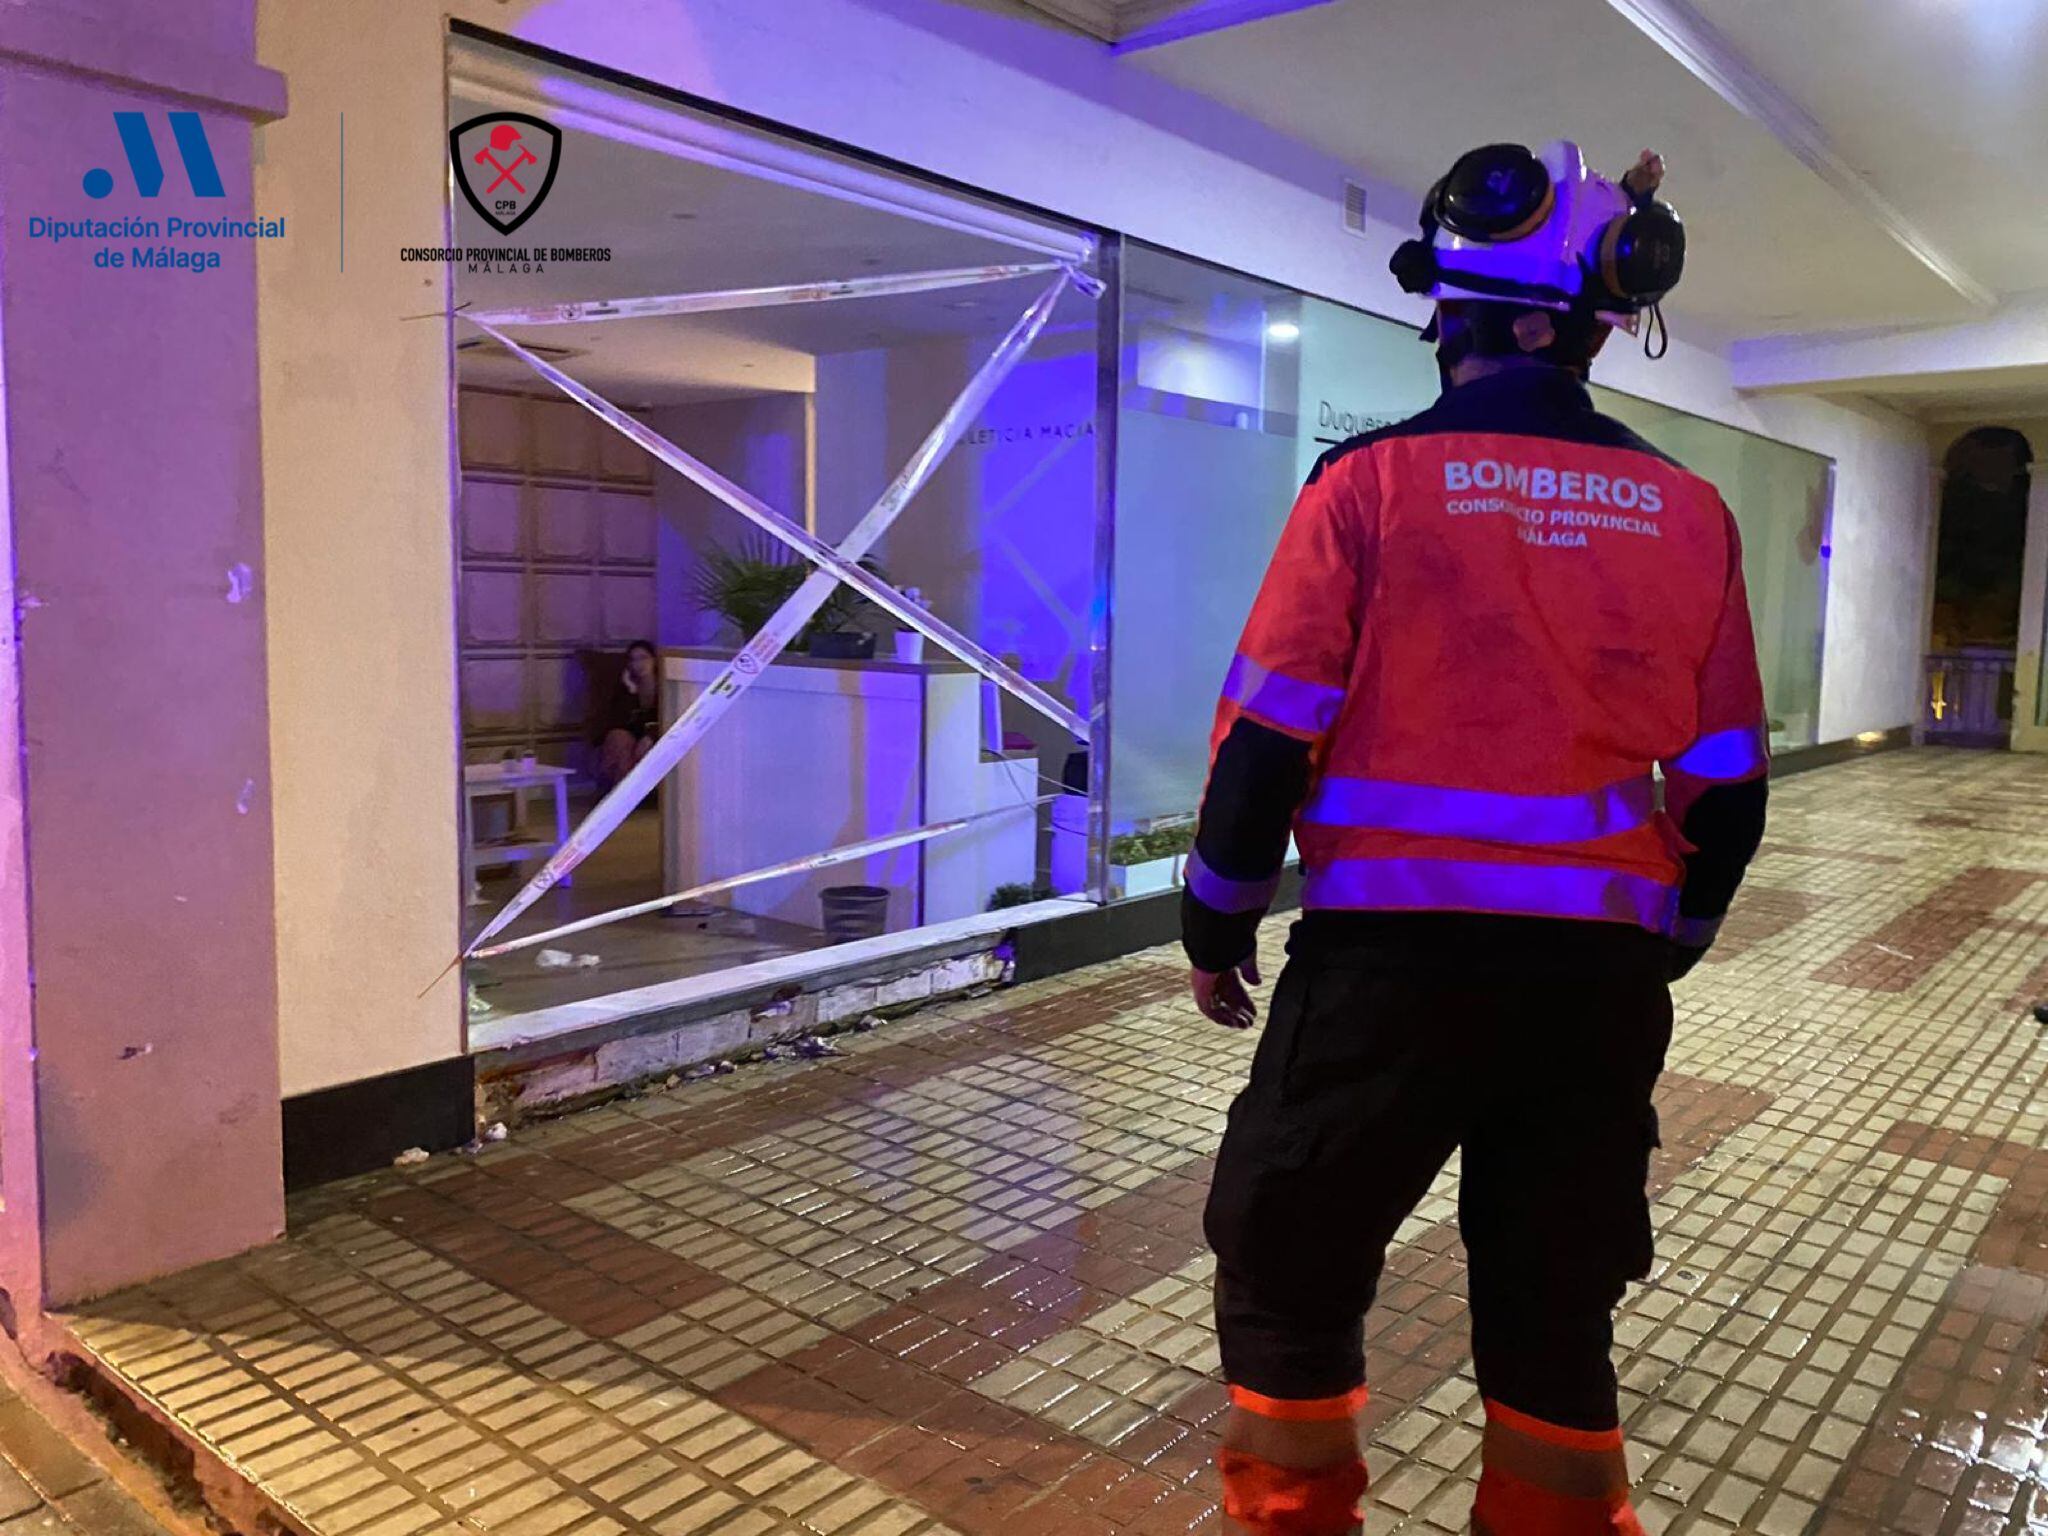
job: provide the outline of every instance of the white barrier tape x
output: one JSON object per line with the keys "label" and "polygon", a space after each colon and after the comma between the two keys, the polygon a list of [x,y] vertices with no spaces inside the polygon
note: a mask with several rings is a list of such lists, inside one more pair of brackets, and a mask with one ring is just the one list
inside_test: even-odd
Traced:
{"label": "white barrier tape x", "polygon": [[[848,569],[869,580],[856,562],[879,540],[1044,327],[1073,272],[1068,268],[1031,306],[989,357],[893,482],[829,557],[830,569],[816,569],[607,795],[525,885],[474,939],[466,953],[475,953],[595,849],[696,744],[715,722],[810,621]],[[735,486],[486,325],[482,326],[573,398],[715,494],[724,485],[734,494],[726,499],[744,512],[740,497],[767,515],[771,532],[786,522]],[[960,637],[974,655],[960,654],[986,676],[1030,703],[1043,692]],[[1088,728],[1078,715],[1048,699],[1059,722],[1084,741]],[[918,611],[929,623],[916,626],[946,644],[936,631],[942,627]],[[703,471],[702,479],[682,465]]]}
{"label": "white barrier tape x", "polygon": [[867,297],[897,296],[1003,281],[1060,270],[1058,263],[1042,262],[863,277],[838,281],[695,293],[598,300],[535,307],[463,312],[464,317],[494,325],[553,325],[621,319],[720,312]]}
{"label": "white barrier tape x", "polygon": [[[1086,738],[1088,726],[1083,718],[966,637],[736,484],[485,322],[462,315],[561,390],[660,460],[716,497],[905,624],[929,637],[945,650],[1080,738]],[[1056,293],[1067,281],[1064,273],[1051,291]]]}
{"label": "white barrier tape x", "polygon": [[553,929],[472,951],[470,958],[487,959],[533,947],[600,926],[660,911],[685,902],[770,879],[816,871],[943,835],[988,820],[1034,809],[1059,797],[1048,795],[991,810],[872,838],[741,874],[701,884],[666,896],[585,918]]}

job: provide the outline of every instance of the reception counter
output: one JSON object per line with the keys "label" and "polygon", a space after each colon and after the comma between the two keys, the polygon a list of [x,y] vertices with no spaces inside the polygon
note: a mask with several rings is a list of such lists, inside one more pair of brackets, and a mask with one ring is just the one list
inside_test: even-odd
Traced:
{"label": "reception counter", "polygon": [[[1038,795],[1035,754],[992,754],[983,749],[983,680],[954,662],[850,661],[789,657],[772,664],[669,777],[662,792],[666,887],[675,890],[935,821],[1011,806],[1025,807]],[[866,884],[891,890],[889,928],[901,929],[982,912],[996,886],[1033,882],[1040,812],[1027,808],[989,822],[859,861],[740,888],[716,899],[723,905],[812,928],[821,927],[820,892],[830,886]],[[721,673],[730,651],[676,647],[662,653],[663,720],[673,720]]]}

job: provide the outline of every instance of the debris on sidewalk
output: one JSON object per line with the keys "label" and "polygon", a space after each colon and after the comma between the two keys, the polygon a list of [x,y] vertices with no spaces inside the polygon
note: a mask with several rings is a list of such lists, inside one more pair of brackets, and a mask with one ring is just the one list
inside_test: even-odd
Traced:
{"label": "debris on sidewalk", "polygon": [[424,1149],[416,1146],[405,1149],[393,1159],[393,1167],[410,1167],[420,1165],[430,1161],[430,1154]]}
{"label": "debris on sidewalk", "polygon": [[814,1034],[798,1037],[788,1041],[770,1043],[764,1050],[763,1055],[767,1060],[814,1059],[843,1055],[837,1047],[823,1037]]}
{"label": "debris on sidewalk", "polygon": [[509,1136],[508,1127],[502,1122],[494,1122],[458,1149],[459,1155],[476,1156],[490,1145],[506,1141]]}
{"label": "debris on sidewalk", "polygon": [[543,948],[536,953],[536,967],[547,970],[586,969],[598,967],[602,962],[601,956],[588,953],[573,954],[567,951],[549,948]]}

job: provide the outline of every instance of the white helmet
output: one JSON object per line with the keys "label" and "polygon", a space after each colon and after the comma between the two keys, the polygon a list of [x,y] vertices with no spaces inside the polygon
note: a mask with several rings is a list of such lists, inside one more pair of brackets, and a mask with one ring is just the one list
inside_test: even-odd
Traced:
{"label": "white helmet", "polygon": [[1655,309],[1682,275],[1685,240],[1678,214],[1655,196],[1663,177],[1663,160],[1649,151],[1617,183],[1590,171],[1577,144],[1558,140],[1535,154],[1522,145],[1488,145],[1465,153],[1428,193],[1420,216],[1422,239],[1405,242],[1389,264],[1404,290],[1437,299],[1514,303],[1523,307],[1585,312],[1634,334],[1641,312]]}

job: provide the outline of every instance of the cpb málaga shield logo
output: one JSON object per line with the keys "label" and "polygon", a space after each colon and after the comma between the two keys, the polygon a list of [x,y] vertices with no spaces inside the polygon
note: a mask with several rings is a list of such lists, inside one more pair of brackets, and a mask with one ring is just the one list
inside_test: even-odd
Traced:
{"label": "cpb m\u00e1laga shield logo", "polygon": [[456,182],[471,207],[502,236],[511,234],[532,217],[546,199],[559,169],[561,138],[560,130],[536,117],[520,112],[496,112],[472,118],[450,130],[450,143]]}

